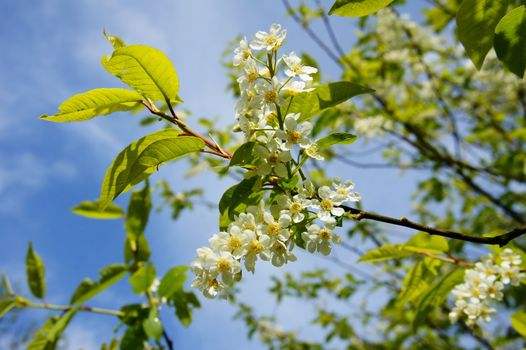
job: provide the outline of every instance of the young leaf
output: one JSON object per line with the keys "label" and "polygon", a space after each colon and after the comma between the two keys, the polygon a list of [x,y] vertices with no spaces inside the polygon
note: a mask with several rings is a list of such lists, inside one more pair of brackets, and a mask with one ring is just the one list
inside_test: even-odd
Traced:
{"label": "young leaf", "polygon": [[135,239],[144,234],[144,231],[147,224],[152,205],[149,184],[147,180],[142,190],[132,192],[127,212],[125,224],[127,236]]}
{"label": "young leaf", "polygon": [[410,252],[404,249],[402,245],[396,245],[386,244],[377,249],[374,249],[367,252],[357,261],[362,262],[373,262],[391,259],[402,258],[410,255]]}
{"label": "young leaf", "polygon": [[189,268],[186,266],[179,266],[171,269],[165,274],[161,281],[158,289],[158,293],[159,297],[169,297],[178,291],[183,289],[184,283],[187,277],[186,272]]}
{"label": "young leaf", "polygon": [[331,8],[328,13],[330,15],[336,15],[350,17],[359,17],[368,15],[388,6],[388,5],[395,0],[336,0]]}
{"label": "young leaf", "polygon": [[45,270],[43,261],[41,258],[33,249],[32,243],[30,243],[28,249],[26,257],[26,272],[29,289],[34,296],[41,299],[44,298],[45,294],[46,287],[45,280]]}
{"label": "young leaf", "polygon": [[117,88],[99,88],[79,94],[73,96],[59,106],[59,113],[50,116],[46,115],[42,115],[40,119],[56,122],[66,122],[85,121],[93,118],[97,116],[107,115],[119,111],[128,111],[133,110],[140,106],[143,99],[141,95],[134,91]]}
{"label": "young leaf", "polygon": [[103,30],[103,34],[113,47],[115,49],[126,46],[125,42],[120,38],[119,37],[108,34],[105,30]]}
{"label": "young leaf", "polygon": [[162,338],[163,328],[157,312],[155,308],[151,308],[149,314],[148,318],[144,320],[142,324],[144,331],[148,338],[158,340]]}
{"label": "young leaf", "polygon": [[106,206],[106,209],[100,210],[100,201],[84,201],[78,205],[70,210],[74,213],[78,215],[90,218],[99,219],[119,219],[125,217],[124,212],[122,208],[112,203]]}
{"label": "young leaf", "polygon": [[101,277],[98,281],[94,282],[89,279],[84,279],[72,295],[70,303],[73,304],[81,304],[90,299],[110,286],[122,278],[127,272],[127,266],[123,264],[113,264],[107,266],[99,272]]}
{"label": "young leaf", "polygon": [[187,327],[191,324],[193,315],[193,308],[200,308],[200,303],[193,292],[189,292],[179,291],[174,294],[170,300],[175,307],[176,311],[176,315],[184,327]]}
{"label": "young leaf", "polygon": [[248,142],[243,144],[234,152],[231,160],[230,161],[229,166],[245,166],[253,164],[254,158],[253,151],[255,144],[254,142]]}
{"label": "young leaf", "polygon": [[345,101],[354,96],[361,94],[370,93],[374,91],[373,89],[349,82],[345,81],[339,81],[341,82],[336,82],[317,86],[314,91],[300,93],[293,98],[287,113],[301,113],[299,121],[304,121],[309,119],[324,109],[335,106]]}
{"label": "young leaf", "polygon": [[47,320],[45,324],[36,332],[32,340],[28,346],[26,350],[48,350],[55,349],[57,343],[65,329],[71,320],[78,310],[75,308],[73,308],[60,317],[53,317]]}
{"label": "young leaf", "polygon": [[1,276],[2,282],[0,292],[0,294],[10,294],[14,293],[10,282],[6,274],[2,273]]}
{"label": "young leaf", "polygon": [[114,160],[106,172],[101,189],[100,202],[101,208],[105,208],[109,203],[121,193],[126,191],[149,176],[160,166],[165,162],[174,160],[190,153],[199,151],[204,147],[204,143],[201,139],[190,136],[178,136],[179,133],[173,129],[165,129],[144,137],[134,142],[125,148]]}
{"label": "young leaf", "polygon": [[402,288],[397,298],[397,302],[399,305],[403,305],[416,299],[424,292],[429,285],[428,277],[427,279],[426,274],[427,270],[425,265],[424,260],[421,260],[409,270],[404,279]]}
{"label": "young leaf", "polygon": [[6,299],[4,300],[0,299],[0,318],[1,318],[12,309],[17,306],[17,300],[15,299]]}
{"label": "young leaf", "polygon": [[420,252],[436,254],[445,253],[449,251],[449,247],[448,242],[444,237],[433,235],[427,234],[429,233],[420,232],[415,235],[403,245],[404,249],[416,252]]}
{"label": "young leaf", "polygon": [[156,276],[156,272],[155,268],[151,262],[148,263],[139,268],[129,279],[129,283],[130,283],[134,292],[138,294],[142,294],[148,290],[152,284]]}
{"label": "young leaf", "polygon": [[526,338],[526,312],[522,311],[518,311],[511,316],[511,324],[516,331],[521,335]]}
{"label": "young leaf", "polygon": [[179,88],[179,83],[176,71],[170,59],[161,51],[154,48],[143,45],[130,45],[117,48],[110,57],[106,56],[102,58],[102,64],[106,70],[120,79],[142,95],[155,101],[176,101]]}
{"label": "young leaf", "polygon": [[478,69],[480,69],[488,52],[493,46],[494,31],[500,19],[504,16],[508,4],[508,0],[464,0],[458,9],[456,18],[458,34],[459,39],[465,49],[467,54]]}
{"label": "young leaf", "polygon": [[523,78],[525,73],[526,65],[526,6],[523,5],[514,9],[504,16],[498,24],[495,31],[494,43],[494,47],[498,57],[506,66],[509,70],[521,78]]}
{"label": "young leaf", "polygon": [[341,132],[336,132],[338,133],[333,133],[324,137],[320,139],[316,142],[317,145],[319,150],[322,150],[336,144],[351,144],[355,141],[357,137],[354,135],[349,133]]}

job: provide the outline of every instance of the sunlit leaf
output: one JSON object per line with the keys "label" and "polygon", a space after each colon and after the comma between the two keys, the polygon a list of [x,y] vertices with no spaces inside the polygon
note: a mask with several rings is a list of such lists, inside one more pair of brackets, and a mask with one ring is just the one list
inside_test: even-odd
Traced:
{"label": "sunlit leaf", "polygon": [[100,198],[101,208],[105,208],[109,203],[121,193],[126,191],[149,176],[159,167],[165,163],[200,150],[204,147],[204,143],[201,139],[190,136],[179,136],[177,131],[173,129],[165,129],[146,136],[132,143],[119,153],[106,172],[102,185]]}
{"label": "sunlit leaf", "polygon": [[158,293],[159,297],[169,297],[176,292],[182,289],[185,281],[187,277],[186,272],[189,268],[186,266],[179,266],[171,269],[165,274],[161,281],[158,289]]}
{"label": "sunlit leaf", "polygon": [[373,13],[379,10],[388,6],[388,5],[395,0],[336,0],[335,2],[329,11],[329,15],[335,14],[336,15],[350,17],[356,17],[365,16]]}
{"label": "sunlit leaf", "polygon": [[26,274],[29,288],[32,294],[36,297],[41,299],[45,297],[46,286],[45,281],[45,270],[43,261],[41,257],[35,252],[33,248],[32,243],[30,243],[28,249],[26,257]]}
{"label": "sunlit leaf", "polygon": [[521,335],[526,338],[526,312],[524,311],[518,311],[511,316],[511,324],[516,331]]}
{"label": "sunlit leaf", "polygon": [[317,145],[320,150],[324,149],[336,144],[351,144],[355,141],[357,137],[355,135],[348,133],[341,132],[337,132],[328,135],[320,139],[316,142]]}
{"label": "sunlit leaf", "polygon": [[404,258],[412,253],[404,249],[402,245],[397,245],[387,244],[375,249],[371,250],[365,253],[358,261],[361,262],[373,262],[391,259]]}
{"label": "sunlit leaf", "polygon": [[102,65],[111,73],[145,97],[149,98],[155,101],[176,101],[179,89],[179,83],[176,71],[170,59],[161,51],[151,47],[143,45],[130,45],[118,48],[108,57],[106,56],[102,58]]}
{"label": "sunlit leaf", "polygon": [[120,38],[120,37],[108,34],[105,30],[103,30],[103,34],[113,47],[115,49],[126,46],[125,42]]}
{"label": "sunlit leaf", "polygon": [[162,336],[163,332],[163,328],[157,312],[155,308],[151,308],[149,314],[148,318],[144,320],[142,324],[145,334],[151,339],[159,340]]}
{"label": "sunlit leaf", "polygon": [[56,122],[66,122],[85,121],[93,118],[97,116],[107,115],[119,111],[128,111],[136,109],[140,106],[143,99],[141,95],[134,91],[117,88],[99,88],[79,94],[73,96],[59,106],[59,113],[50,116],[42,114],[41,119]]}
{"label": "sunlit leaf", "polygon": [[27,350],[51,350],[56,348],[56,345],[62,334],[69,323],[78,310],[77,308],[73,308],[60,317],[53,317],[47,320],[45,324],[36,332],[33,338],[27,347]]}
{"label": "sunlit leaf", "polygon": [[127,266],[123,264],[113,264],[107,266],[99,272],[100,276],[100,279],[94,282],[89,279],[85,279],[77,288],[71,298],[70,304],[80,304],[90,299],[110,286],[122,278],[128,272]]}
{"label": "sunlit leaf", "polygon": [[102,211],[100,208],[100,201],[84,201],[72,209],[72,212],[78,215],[90,218],[99,219],[119,219],[125,217],[124,212],[122,208],[112,203],[108,204]]}
{"label": "sunlit leaf", "polygon": [[464,0],[458,10],[456,18],[458,34],[459,39],[465,49],[467,54],[471,59],[477,68],[480,69],[488,52],[493,46],[494,31],[499,21],[504,15],[506,11],[508,2],[507,0]]}
{"label": "sunlit leaf", "polygon": [[437,254],[444,253],[448,252],[449,248],[448,241],[443,237],[422,232],[419,232],[404,244],[404,248],[411,251],[418,252]]}
{"label": "sunlit leaf", "polygon": [[138,294],[142,294],[148,290],[152,284],[156,276],[156,272],[155,268],[150,261],[142,266],[129,278],[129,282],[131,285],[134,292]]}
{"label": "sunlit leaf", "polygon": [[494,47],[498,57],[506,66],[509,70],[521,78],[524,77],[526,66],[526,6],[523,5],[514,9],[504,16],[498,24],[495,30]]}

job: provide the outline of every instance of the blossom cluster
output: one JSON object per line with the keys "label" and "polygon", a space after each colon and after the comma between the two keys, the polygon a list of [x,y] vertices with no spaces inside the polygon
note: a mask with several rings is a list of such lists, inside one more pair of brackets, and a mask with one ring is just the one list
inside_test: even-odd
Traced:
{"label": "blossom cluster", "polygon": [[503,290],[505,285],[510,285],[515,286],[519,285],[521,279],[526,278],[526,274],[521,271],[520,266],[522,263],[521,256],[515,253],[510,249],[506,249],[498,256],[490,255],[486,257],[481,261],[476,263],[474,268],[466,270],[464,279],[464,283],[457,285],[452,292],[454,299],[455,305],[449,314],[450,321],[453,323],[461,319],[465,320],[466,324],[470,326],[474,325],[479,319],[489,322],[491,321],[491,315],[496,313],[496,309],[491,306],[491,301],[499,301],[503,299]]}

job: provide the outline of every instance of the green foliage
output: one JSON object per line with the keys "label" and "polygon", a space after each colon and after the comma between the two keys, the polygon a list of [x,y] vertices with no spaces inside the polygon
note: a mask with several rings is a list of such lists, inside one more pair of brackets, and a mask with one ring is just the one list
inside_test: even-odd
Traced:
{"label": "green foliage", "polygon": [[125,42],[120,38],[120,37],[108,34],[105,30],[103,30],[103,34],[108,41],[112,46],[115,49],[126,46]]}
{"label": "green foliage", "polygon": [[34,336],[32,340],[27,347],[27,350],[51,350],[55,349],[60,338],[65,329],[71,320],[78,310],[75,308],[73,308],[60,317],[55,317],[49,318],[46,322],[37,332]]}
{"label": "green foliage", "polygon": [[30,243],[28,247],[26,258],[26,275],[29,288],[32,294],[37,298],[43,299],[45,296],[46,287],[45,276],[45,269],[43,261],[41,257],[34,251],[32,243]]}
{"label": "green foliage", "polygon": [[148,338],[157,340],[161,339],[163,331],[163,327],[159,318],[158,312],[155,308],[151,308],[147,319],[144,320],[142,324],[144,331]]}
{"label": "green foliage", "polygon": [[229,166],[249,166],[254,164],[255,158],[253,153],[255,142],[246,142],[239,147],[233,154],[232,158],[230,161]]}
{"label": "green foliage", "polygon": [[332,133],[316,141],[319,151],[330,147],[336,144],[352,144],[356,140],[357,136],[349,133],[338,132],[336,133]]}
{"label": "green foliage", "polygon": [[424,260],[419,260],[408,272],[404,278],[402,288],[397,298],[397,303],[402,306],[417,299],[421,294],[425,291],[432,281],[433,280],[429,278],[432,277],[429,273]]}
{"label": "green foliage", "polygon": [[164,102],[169,101],[172,103],[178,100],[179,83],[176,71],[171,61],[160,51],[154,48],[143,45],[131,45],[119,47],[114,50],[110,57],[104,56],[101,62],[105,69],[141,94],[141,95],[154,101],[160,101]]}
{"label": "green foliage", "polygon": [[103,291],[125,276],[128,271],[128,266],[121,264],[112,264],[107,266],[99,271],[100,278],[94,282],[91,279],[87,278],[82,281],[73,294],[70,301],[71,304],[81,304]]}
{"label": "green foliage", "polygon": [[511,324],[515,330],[516,331],[521,335],[526,338],[526,312],[524,311],[518,311],[511,316]]}
{"label": "green foliage", "polygon": [[415,235],[409,240],[404,244],[404,249],[420,253],[429,253],[436,254],[445,253],[449,251],[449,246],[448,242],[444,237],[432,235],[424,232],[420,232]]}
{"label": "green foliage", "polygon": [[159,285],[158,292],[159,297],[164,297],[169,298],[175,293],[183,289],[184,283],[187,277],[186,272],[189,268],[186,266],[179,266],[171,269],[167,272],[161,280]]}
{"label": "green foliage", "polygon": [[507,9],[508,4],[507,0],[500,1],[488,0],[464,0],[461,5],[457,13],[457,27],[459,40],[463,45],[467,54],[479,71],[488,52],[493,46],[494,31],[499,21],[504,15]]}
{"label": "green foliage", "polygon": [[106,172],[101,189],[100,202],[101,208],[105,208],[110,202],[120,194],[127,191],[132,187],[148,177],[160,166],[169,161],[171,161],[194,152],[198,152],[204,147],[204,143],[201,139],[190,136],[180,136],[178,131],[171,129],[166,129],[147,135],[132,143],[119,153]]}
{"label": "green foliage", "polygon": [[139,269],[132,274],[129,279],[129,282],[132,287],[133,292],[138,294],[142,294],[146,292],[150,287],[154,281],[156,276],[156,270],[154,266],[151,262],[148,262],[139,267]]}
{"label": "green foliage", "polygon": [[70,122],[85,121],[93,118],[97,116],[101,116],[120,111],[131,111],[140,107],[143,97],[135,91],[117,88],[98,88],[81,94],[75,95],[63,103],[59,107],[59,113],[51,116],[43,115],[40,118],[44,120],[56,122]]}
{"label": "green foliage", "polygon": [[125,217],[124,212],[122,208],[117,205],[113,203],[109,203],[105,208],[101,210],[101,206],[99,201],[84,201],[78,205],[70,210],[74,213],[78,215],[96,219],[119,219]]}
{"label": "green foliage", "polygon": [[405,257],[411,254],[410,252],[404,249],[403,245],[397,245],[387,244],[375,249],[371,250],[365,253],[358,261],[361,262],[374,262],[391,259],[396,259]]}
{"label": "green foliage", "polygon": [[357,95],[370,93],[375,90],[357,84],[345,81],[319,85],[312,91],[308,92],[303,92],[294,97],[290,105],[287,110],[288,113],[302,113],[298,121],[304,121],[309,119],[320,112],[328,108],[333,107]]}
{"label": "green foliage", "polygon": [[178,291],[172,295],[169,299],[168,303],[175,308],[176,314],[177,317],[183,326],[187,327],[191,324],[193,316],[193,309],[201,306],[197,298],[193,292]]}
{"label": "green foliage", "polygon": [[249,205],[258,205],[262,197],[261,188],[261,181],[256,175],[247,179],[242,180],[241,182],[227,189],[219,201],[220,223],[220,228],[222,229],[226,228],[231,221],[234,220],[234,216],[245,210]]}
{"label": "green foliage", "polygon": [[334,14],[335,15],[350,17],[359,17],[368,15],[378,11],[379,10],[386,7],[395,0],[336,0],[329,11],[330,15]]}
{"label": "green foliage", "polygon": [[498,57],[504,63],[508,69],[520,78],[524,77],[526,66],[526,6],[523,5],[514,9],[504,16],[497,26],[495,30],[494,46]]}

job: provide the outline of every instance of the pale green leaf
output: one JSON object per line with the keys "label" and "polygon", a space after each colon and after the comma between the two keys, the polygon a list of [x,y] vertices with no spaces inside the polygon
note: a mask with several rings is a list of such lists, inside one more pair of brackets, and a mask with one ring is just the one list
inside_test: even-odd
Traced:
{"label": "pale green leaf", "polygon": [[157,312],[155,308],[151,308],[149,314],[148,318],[145,319],[142,324],[144,331],[148,337],[148,338],[158,340],[162,337],[163,332],[163,328]]}
{"label": "pale green leaf", "polygon": [[335,2],[329,11],[329,15],[335,14],[336,15],[350,17],[356,17],[365,16],[373,13],[379,10],[388,6],[388,5],[395,0],[336,0]]}
{"label": "pale green leaf", "polygon": [[449,247],[447,239],[443,237],[422,232],[419,232],[404,244],[404,248],[408,250],[416,252],[429,253],[436,254],[445,253],[449,251]]}
{"label": "pale green leaf", "polygon": [[427,268],[426,268],[424,260],[420,260],[419,262],[410,269],[404,278],[402,288],[397,298],[397,302],[399,305],[403,305],[416,299],[424,292],[429,285],[429,281],[426,277]]}
{"label": "pale green leaf", "polygon": [[333,107],[347,100],[356,95],[374,92],[374,90],[360,85],[345,81],[331,83],[317,86],[314,91],[300,93],[293,98],[289,108],[288,109],[288,113],[301,113],[299,121],[303,121],[309,119],[321,111],[328,108]]}
{"label": "pale green leaf", "polygon": [[526,66],[526,6],[523,5],[514,9],[504,16],[498,24],[495,31],[494,43],[494,47],[498,57],[506,66],[509,70],[521,78],[524,77]]}
{"label": "pale green leaf", "polygon": [[153,282],[156,276],[156,272],[155,268],[151,262],[149,262],[139,268],[129,279],[129,283],[132,285],[132,289],[135,293],[140,294],[145,293],[149,289]]}
{"label": "pale green leaf", "polygon": [[102,211],[100,208],[101,206],[99,201],[84,201],[71,210],[72,212],[78,215],[90,218],[99,219],[119,219],[125,217],[124,212],[122,208],[112,203],[108,204]]}
{"label": "pale green leaf", "polygon": [[79,94],[73,96],[59,106],[59,113],[50,116],[44,115],[40,117],[41,119],[56,122],[66,122],[85,121],[93,118],[97,116],[107,115],[119,111],[128,111],[136,109],[140,106],[143,99],[141,95],[134,91],[117,88],[99,88]]}
{"label": "pale green leaf", "polygon": [[71,298],[70,304],[81,304],[95,296],[119,280],[127,273],[127,266],[123,264],[112,264],[99,271],[100,279],[94,282],[89,279],[85,279],[77,288]]}
{"label": "pale green leaf", "polygon": [[247,142],[243,144],[234,152],[229,164],[229,166],[242,166],[253,165],[254,161],[254,157],[253,150],[256,142]]}
{"label": "pale green leaf", "polygon": [[467,54],[478,69],[480,69],[488,52],[493,46],[494,31],[499,21],[504,15],[506,11],[508,2],[507,0],[464,0],[458,10],[456,18],[458,37],[465,49]]}
{"label": "pale green leaf", "polygon": [[333,145],[338,144],[351,144],[355,141],[357,137],[354,135],[349,133],[341,132],[337,132],[328,135],[320,139],[316,142],[317,145],[319,150],[325,149]]}
{"label": "pale green leaf", "polygon": [[365,253],[358,261],[361,262],[373,262],[391,259],[404,258],[412,253],[404,249],[402,245],[397,245],[387,244],[375,249],[371,250]]}
{"label": "pale green leaf", "polygon": [[511,324],[516,331],[521,335],[526,338],[526,312],[524,311],[518,311],[511,316]]}
{"label": "pale green leaf", "polygon": [[135,240],[140,236],[144,234],[144,231],[148,221],[150,212],[152,207],[150,190],[148,181],[146,181],[143,189],[141,190],[132,192],[129,203],[125,223],[126,232],[128,237]]}
{"label": "pale green leaf", "polygon": [[5,299],[0,300],[0,318],[1,318],[12,309],[17,306],[17,302],[16,299],[10,298],[12,299]]}
{"label": "pale green leaf", "polygon": [[32,294],[37,298],[41,299],[45,297],[46,286],[45,281],[45,270],[43,261],[39,255],[35,252],[33,248],[32,243],[30,243],[28,249],[26,257],[26,274],[29,288]]}
{"label": "pale green leaf", "polygon": [[159,50],[145,45],[131,45],[122,47],[116,49],[109,58],[106,56],[102,58],[102,65],[111,73],[145,97],[149,98],[155,101],[169,101],[174,102],[178,100],[179,80],[175,69],[169,58]]}
{"label": "pale green leaf", "polygon": [[60,317],[53,317],[47,320],[45,324],[36,332],[33,338],[27,347],[27,350],[51,350],[56,348],[56,345],[62,334],[69,323],[78,310],[79,309],[73,308]]}
{"label": "pale green leaf", "polygon": [[118,48],[126,46],[125,42],[120,38],[120,37],[108,34],[105,30],[103,30],[103,34],[108,41],[112,45],[114,49],[118,49]]}
{"label": "pale green leaf", "polygon": [[132,143],[119,153],[106,172],[102,185],[100,198],[101,208],[105,208],[113,199],[123,192],[127,191],[135,185],[148,177],[165,162],[171,161],[194,152],[200,151],[204,147],[204,143],[201,139],[190,136],[178,136],[178,132],[173,129],[165,129],[146,136]]}
{"label": "pale green leaf", "polygon": [[187,266],[179,266],[171,269],[165,274],[161,281],[158,289],[158,293],[159,297],[169,297],[176,292],[183,289],[184,283],[187,277],[186,272],[188,268]]}

